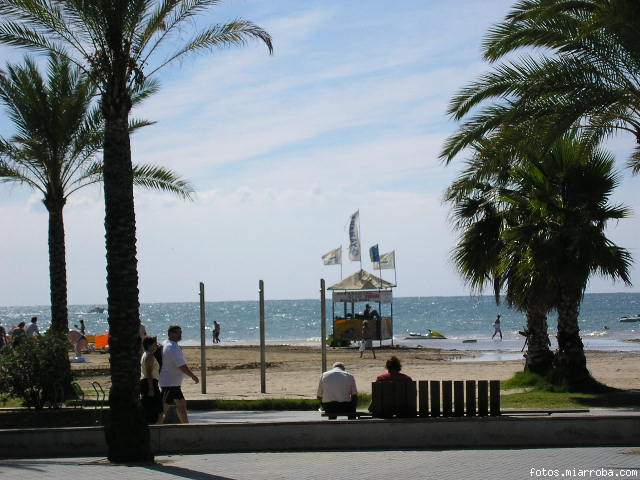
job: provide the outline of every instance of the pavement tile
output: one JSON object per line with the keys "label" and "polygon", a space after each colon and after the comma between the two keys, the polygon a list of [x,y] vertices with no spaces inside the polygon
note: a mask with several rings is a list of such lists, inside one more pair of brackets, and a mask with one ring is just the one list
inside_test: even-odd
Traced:
{"label": "pavement tile", "polygon": [[[106,480],[119,479],[142,480],[152,479],[231,480],[248,480],[275,479],[290,480],[391,479],[398,480],[431,479],[531,479],[554,478],[640,478],[640,448],[624,447],[604,448],[490,450],[400,451],[300,452],[243,453],[160,456],[156,465],[111,465],[103,459],[93,458],[27,460],[0,460],[0,480],[93,479]],[[606,470],[605,475],[597,475],[596,469]],[[623,472],[621,468],[634,470]]]}

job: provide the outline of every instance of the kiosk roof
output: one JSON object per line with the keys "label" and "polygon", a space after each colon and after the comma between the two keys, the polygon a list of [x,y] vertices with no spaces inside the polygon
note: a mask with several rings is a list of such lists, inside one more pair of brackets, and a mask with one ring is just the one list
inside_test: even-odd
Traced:
{"label": "kiosk roof", "polygon": [[363,270],[361,270],[344,279],[340,282],[328,287],[328,290],[369,290],[388,289],[392,289],[395,285]]}

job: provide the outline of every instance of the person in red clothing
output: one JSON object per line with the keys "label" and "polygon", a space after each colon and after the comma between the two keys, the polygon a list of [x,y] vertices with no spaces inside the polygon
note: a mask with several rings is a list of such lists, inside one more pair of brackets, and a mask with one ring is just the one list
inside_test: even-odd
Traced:
{"label": "person in red clothing", "polygon": [[412,381],[411,377],[402,373],[401,372],[402,366],[400,360],[395,356],[393,356],[386,361],[386,366],[387,372],[378,376],[376,380],[379,381],[387,381],[408,382]]}

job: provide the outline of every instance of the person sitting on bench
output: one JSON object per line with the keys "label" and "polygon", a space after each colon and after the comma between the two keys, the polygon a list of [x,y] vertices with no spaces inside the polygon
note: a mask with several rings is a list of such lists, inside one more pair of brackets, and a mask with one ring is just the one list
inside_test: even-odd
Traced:
{"label": "person sitting on bench", "polygon": [[401,361],[395,356],[391,356],[386,362],[386,366],[387,372],[378,376],[375,381],[387,381],[406,382],[410,382],[412,381],[411,377],[400,372],[402,368]]}
{"label": "person sitting on bench", "polygon": [[318,386],[317,398],[321,402],[322,408],[329,418],[336,418],[337,414],[346,415],[350,418],[355,418],[357,402],[357,391],[355,379],[352,374],[346,371],[344,363],[340,362],[335,362],[331,370],[324,372]]}

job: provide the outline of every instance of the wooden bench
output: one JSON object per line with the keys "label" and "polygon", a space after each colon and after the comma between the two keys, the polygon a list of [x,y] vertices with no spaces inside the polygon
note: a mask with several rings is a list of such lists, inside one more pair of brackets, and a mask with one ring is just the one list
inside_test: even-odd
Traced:
{"label": "wooden bench", "polygon": [[500,380],[481,380],[455,381],[446,380],[442,381],[418,381],[416,389],[416,382],[372,382],[372,413],[375,418],[395,418],[430,417],[497,416],[501,415],[500,400]]}
{"label": "wooden bench", "polygon": [[329,414],[324,411],[321,415],[322,417],[326,417],[330,420],[334,420],[340,417],[345,417],[349,419],[372,418],[372,414],[369,412],[357,411],[354,413],[333,413]]}
{"label": "wooden bench", "polygon": [[417,395],[416,382],[397,382],[385,381],[379,382],[377,381],[372,383],[372,403],[371,408],[373,417],[382,418],[409,418],[417,416],[416,401]]}

